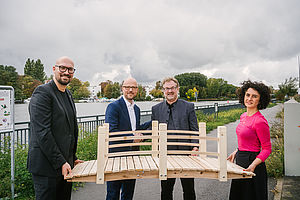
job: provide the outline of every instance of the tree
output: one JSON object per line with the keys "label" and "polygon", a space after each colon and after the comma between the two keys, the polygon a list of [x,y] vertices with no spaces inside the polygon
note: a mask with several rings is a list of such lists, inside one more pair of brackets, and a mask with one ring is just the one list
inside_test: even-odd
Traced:
{"label": "tree", "polygon": [[74,93],[73,95],[74,99],[79,99],[88,98],[90,95],[91,94],[89,90],[83,85],[81,85]]}
{"label": "tree", "polygon": [[190,73],[185,73],[177,75],[175,77],[178,81],[180,85],[180,87],[183,86],[190,86],[192,85],[200,87],[205,87],[206,85],[207,77],[204,75],[200,73],[194,72]]}
{"label": "tree", "polygon": [[27,75],[28,75],[41,82],[44,82],[46,79],[47,78],[45,72],[44,73],[44,68],[43,64],[42,64],[40,59],[38,59],[35,63],[35,61],[28,58],[25,64],[24,70],[24,74]]}
{"label": "tree", "polygon": [[178,80],[180,87],[179,94],[180,92],[180,97],[187,97],[186,94],[190,88],[191,89],[192,89],[196,87],[198,89],[201,87],[206,87],[206,85],[207,77],[204,75],[200,73],[194,72],[190,73],[185,73],[177,75],[174,77]]}
{"label": "tree", "polygon": [[13,86],[15,88],[17,84],[18,74],[16,71],[16,68],[12,66],[6,66],[0,65],[0,85],[4,85]]}
{"label": "tree", "polygon": [[14,88],[15,92],[15,98],[19,100],[23,100],[22,94],[22,90],[21,85],[19,80],[19,76],[17,72],[16,73],[16,68],[12,66],[8,66],[0,65],[0,85],[4,85],[11,86]]}
{"label": "tree", "polygon": [[162,90],[163,86],[161,81],[157,81],[156,84],[155,89],[158,90]]}
{"label": "tree", "polygon": [[87,87],[89,86],[89,82],[87,81],[83,83],[77,78],[74,77],[71,81],[69,85],[68,84],[68,88],[71,92],[73,96],[73,98],[79,100],[77,99],[88,98],[90,96],[90,92]]}
{"label": "tree", "polygon": [[226,83],[223,79],[219,78],[220,79],[213,78],[211,78],[207,80],[207,96],[211,98],[219,98],[222,94],[222,90],[223,92],[224,85],[226,85]]}
{"label": "tree", "polygon": [[146,96],[146,92],[145,88],[141,85],[138,85],[138,90],[137,94],[135,98],[135,100],[140,101],[144,101]]}
{"label": "tree", "polygon": [[278,85],[279,89],[275,95],[277,99],[284,100],[285,96],[295,96],[293,95],[297,94],[297,88],[298,78],[295,78],[291,77],[287,79],[286,78],[284,82]]}
{"label": "tree", "polygon": [[164,96],[162,91],[159,89],[154,89],[156,88],[152,89],[150,92],[150,96],[151,95],[155,98],[162,98]]}
{"label": "tree", "polygon": [[80,80],[79,79],[74,77],[70,82],[68,86],[68,88],[71,92],[73,95],[75,92],[76,91],[80,88],[82,84]]}
{"label": "tree", "polygon": [[20,75],[18,81],[19,86],[21,89],[21,99],[26,99],[32,96],[32,94],[36,87],[42,84],[43,83],[37,80],[33,79],[34,78],[28,75]]}
{"label": "tree", "polygon": [[112,84],[107,84],[104,90],[104,96],[108,98],[108,99],[115,98],[115,99],[119,97],[121,94],[120,88],[120,84],[117,82],[116,82]]}

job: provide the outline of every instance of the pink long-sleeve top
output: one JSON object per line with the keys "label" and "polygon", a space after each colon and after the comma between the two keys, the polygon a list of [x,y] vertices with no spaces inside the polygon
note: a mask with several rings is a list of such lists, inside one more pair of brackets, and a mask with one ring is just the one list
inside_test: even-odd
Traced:
{"label": "pink long-sleeve top", "polygon": [[257,112],[251,116],[247,116],[246,112],[242,114],[240,118],[240,122],[237,127],[236,130],[238,142],[238,147],[240,151],[242,151],[260,152],[257,156],[257,158],[260,158],[263,162],[267,159],[271,152],[270,132],[268,123],[264,116],[258,111],[259,112]]}

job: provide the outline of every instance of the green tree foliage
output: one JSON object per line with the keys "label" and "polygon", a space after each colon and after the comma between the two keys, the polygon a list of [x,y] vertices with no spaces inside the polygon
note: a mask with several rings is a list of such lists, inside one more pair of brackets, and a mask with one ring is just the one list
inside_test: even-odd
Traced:
{"label": "green tree foliage", "polygon": [[32,60],[29,58],[28,58],[25,64],[24,70],[24,74],[32,77],[37,80],[38,80],[43,83],[46,79],[46,75],[44,71],[44,65],[42,64],[40,59],[39,59],[36,61]]}
{"label": "green tree foliage", "polygon": [[79,100],[79,99],[88,98],[90,96],[90,92],[87,87],[90,85],[88,81],[87,81],[83,83],[78,79],[74,77],[68,86],[68,88],[71,92],[73,96],[73,98]]}
{"label": "green tree foliage", "polygon": [[13,86],[15,91],[15,98],[19,100],[22,100],[30,97],[35,88],[39,85],[42,84],[40,81],[34,79],[30,76],[26,76],[20,75],[16,72],[16,68],[12,66],[6,66],[0,65],[0,85],[6,85]]}
{"label": "green tree foliage", "polygon": [[154,90],[153,88],[150,92],[150,96],[151,95],[155,98],[162,98],[164,96],[162,90],[154,88]]}
{"label": "green tree foliage", "polygon": [[108,99],[115,98],[115,99],[119,97],[121,95],[120,84],[117,82],[116,82],[112,84],[111,83],[107,84],[104,90],[104,97],[107,97]]}
{"label": "green tree foliage", "polygon": [[207,96],[210,98],[218,98],[223,95],[222,94],[224,91],[225,86],[227,83],[227,82],[220,78],[219,79],[213,78],[211,78],[207,80]]}
{"label": "green tree foliage", "polygon": [[296,78],[291,77],[287,79],[286,78],[284,82],[278,85],[279,89],[275,95],[277,99],[282,100],[284,100],[285,96],[295,96],[293,95],[297,94],[297,87],[298,79]]}
{"label": "green tree foliage", "polygon": [[138,85],[138,89],[137,94],[135,98],[135,100],[140,101],[144,101],[146,97],[146,92],[145,88],[141,85]]}
{"label": "green tree foliage", "polygon": [[18,88],[22,89],[21,90],[21,99],[25,99],[31,97],[32,94],[36,87],[42,84],[43,83],[38,80],[36,80],[32,77],[28,75],[20,75],[18,81]]}
{"label": "green tree foliage", "polygon": [[156,84],[155,89],[158,90],[162,90],[163,86],[161,81],[157,81]]}
{"label": "green tree foliage", "polygon": [[16,71],[16,68],[12,66],[6,66],[0,65],[0,85],[4,85],[13,86],[15,88],[17,84],[18,74]]}
{"label": "green tree foliage", "polygon": [[150,91],[150,95],[151,95],[155,98],[162,98],[164,96],[162,90],[163,86],[161,81],[157,81],[155,87],[155,88]]}
{"label": "green tree foliage", "polygon": [[[192,73],[185,73],[177,75],[175,77],[178,81],[180,85],[180,87],[183,86],[191,86],[205,87],[206,85],[207,77],[204,75],[200,73],[194,72],[190,72]],[[191,89],[193,89],[192,87]]]}
{"label": "green tree foliage", "polygon": [[[200,73],[196,72],[193,72],[189,73],[185,73],[177,75],[174,77],[178,80],[180,87],[180,88],[179,92],[181,97],[185,97],[188,98],[186,95],[190,89],[197,88],[197,90],[201,91],[200,88],[202,87],[206,87],[206,85],[207,77],[204,75]],[[198,96],[200,98],[204,98],[199,93]]]}

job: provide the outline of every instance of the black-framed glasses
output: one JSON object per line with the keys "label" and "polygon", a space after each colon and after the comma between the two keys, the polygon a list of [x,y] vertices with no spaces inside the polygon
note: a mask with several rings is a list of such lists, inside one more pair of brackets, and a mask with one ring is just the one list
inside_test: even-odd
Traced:
{"label": "black-framed glasses", "polygon": [[55,65],[55,67],[58,67],[60,72],[66,72],[68,69],[68,73],[70,74],[73,74],[74,73],[76,69],[72,67],[68,67],[61,65]]}
{"label": "black-framed glasses", "polygon": [[135,86],[122,86],[127,90],[133,89],[132,90],[139,88]]}
{"label": "black-framed glasses", "polygon": [[167,87],[162,89],[165,91],[168,91],[169,90],[173,91],[178,88],[176,87],[178,86],[174,86],[169,88]]}

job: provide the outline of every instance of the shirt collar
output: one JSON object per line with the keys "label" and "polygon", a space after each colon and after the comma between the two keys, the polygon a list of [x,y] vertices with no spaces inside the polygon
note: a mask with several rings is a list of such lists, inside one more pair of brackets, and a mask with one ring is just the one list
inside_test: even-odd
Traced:
{"label": "shirt collar", "polygon": [[134,107],[135,103],[134,104],[134,99],[133,101],[132,99],[133,103],[130,103],[124,96],[123,94],[122,96],[125,102],[127,107]]}

